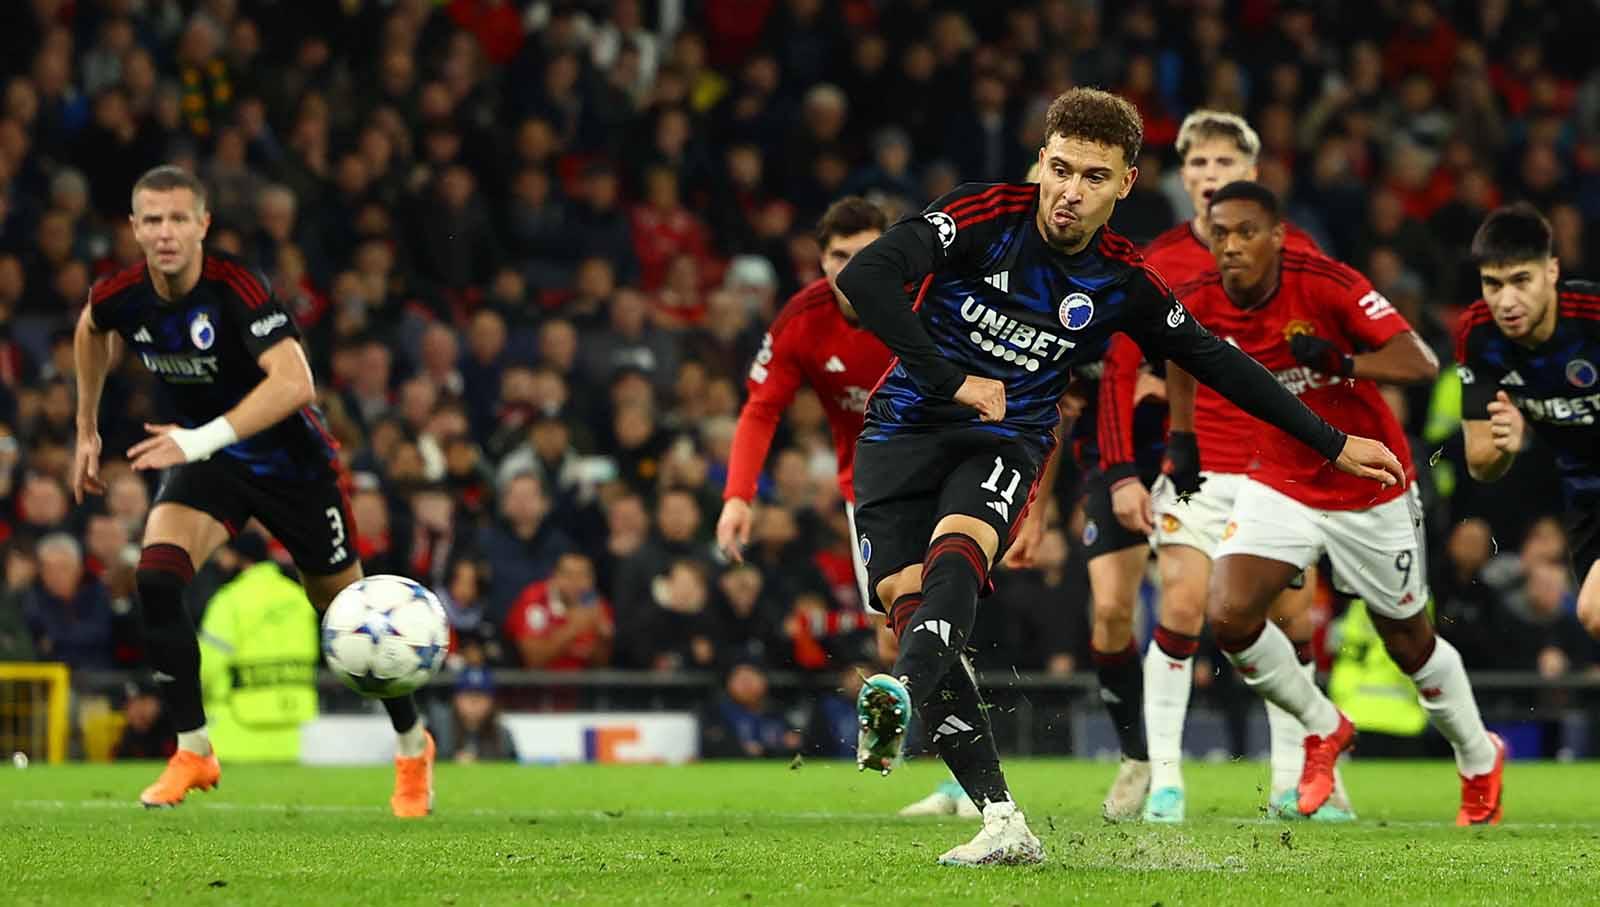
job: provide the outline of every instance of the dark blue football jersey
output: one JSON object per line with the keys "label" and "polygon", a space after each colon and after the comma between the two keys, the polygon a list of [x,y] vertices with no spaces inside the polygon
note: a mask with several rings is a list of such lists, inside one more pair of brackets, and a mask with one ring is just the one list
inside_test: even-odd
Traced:
{"label": "dark blue football jersey", "polygon": [[1516,343],[1500,332],[1484,300],[1478,300],[1463,314],[1458,332],[1456,355],[1463,388],[1462,417],[1468,420],[1488,420],[1487,406],[1502,389],[1515,402],[1539,440],[1553,450],[1569,510],[1587,510],[1600,506],[1600,284],[1569,279],[1558,287],[1558,319],[1552,337],[1532,348]]}
{"label": "dark blue football jersey", "polygon": [[862,438],[868,440],[957,426],[975,427],[1006,436],[1021,436],[1049,444],[1058,419],[1057,404],[1075,372],[1092,379],[1114,333],[1122,330],[1135,340],[1152,360],[1171,359],[1181,364],[1217,356],[1223,344],[1189,316],[1159,276],[1147,266],[1131,242],[1103,227],[1082,251],[1068,256],[1048,246],[1035,224],[1038,202],[1037,184],[964,184],[897,227],[920,220],[936,264],[917,290],[915,304],[926,331],[941,355],[965,374],[1000,380],[1006,385],[1007,412],[1001,423],[982,423],[974,409],[926,394],[898,360],[871,396]]}
{"label": "dark blue football jersey", "polygon": [[[127,347],[162,384],[180,425],[192,429],[231,410],[266,377],[257,357],[282,340],[300,337],[296,326],[263,277],[226,254],[205,251],[200,282],[182,299],[168,302],[156,292],[143,262],[97,282],[89,293],[95,330],[118,332]],[[304,481],[329,474],[337,446],[315,406],[304,408],[268,429],[225,448],[216,455],[233,457],[258,474]]]}

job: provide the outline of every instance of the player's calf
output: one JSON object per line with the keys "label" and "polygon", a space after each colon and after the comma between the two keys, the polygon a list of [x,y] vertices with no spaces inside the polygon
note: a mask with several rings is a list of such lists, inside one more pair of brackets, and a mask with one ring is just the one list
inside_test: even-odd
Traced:
{"label": "player's calf", "polygon": [[194,578],[194,567],[187,550],[177,545],[158,542],[144,547],[135,575],[141,606],[142,632],[147,658],[160,687],[164,704],[178,733],[179,748],[210,756],[210,745],[204,733],[205,720],[200,688],[200,654],[194,624],[182,601],[183,591]]}

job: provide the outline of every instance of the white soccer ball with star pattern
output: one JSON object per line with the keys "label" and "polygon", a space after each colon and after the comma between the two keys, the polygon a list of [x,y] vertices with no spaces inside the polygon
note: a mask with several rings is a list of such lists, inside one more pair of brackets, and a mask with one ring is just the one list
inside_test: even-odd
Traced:
{"label": "white soccer ball with star pattern", "polygon": [[435,595],[420,583],[398,575],[376,575],[363,578],[341,591],[329,606],[322,620],[322,649],[328,665],[348,686],[365,696],[385,699],[405,695],[423,686],[443,664],[449,645],[448,615]]}

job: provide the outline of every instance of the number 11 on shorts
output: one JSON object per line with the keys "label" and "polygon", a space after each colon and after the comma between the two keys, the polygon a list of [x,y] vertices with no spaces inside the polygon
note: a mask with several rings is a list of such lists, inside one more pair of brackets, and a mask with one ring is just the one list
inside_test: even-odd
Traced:
{"label": "number 11 on shorts", "polygon": [[1014,501],[1014,496],[1021,479],[1020,470],[1012,468],[1010,482],[1003,491],[999,485],[1006,468],[1001,456],[996,456],[994,469],[985,481],[979,486],[984,490],[998,493],[1002,500],[988,502],[988,506],[1001,515],[1004,520],[1010,521],[1009,510]]}

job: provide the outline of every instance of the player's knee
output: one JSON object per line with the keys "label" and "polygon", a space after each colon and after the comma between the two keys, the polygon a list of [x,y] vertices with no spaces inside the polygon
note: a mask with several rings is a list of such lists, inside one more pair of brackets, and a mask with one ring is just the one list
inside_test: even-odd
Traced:
{"label": "player's knee", "polygon": [[1181,583],[1164,587],[1161,602],[1160,623],[1172,630],[1191,635],[1197,635],[1203,627],[1206,617],[1206,596],[1204,588],[1191,583]]}
{"label": "player's knee", "polygon": [[161,625],[181,615],[183,590],[193,580],[194,568],[188,553],[180,546],[160,543],[147,546],[143,549],[135,574],[135,580],[146,624]]}
{"label": "player's knee", "polygon": [[1421,669],[1432,655],[1435,647],[1435,631],[1425,614],[1420,613],[1408,619],[1389,618],[1368,613],[1392,660],[1407,674],[1412,674]]}
{"label": "player's knee", "polygon": [[914,565],[879,581],[875,589],[884,612],[888,613],[896,600],[909,595],[914,595],[921,592],[921,565]]}

